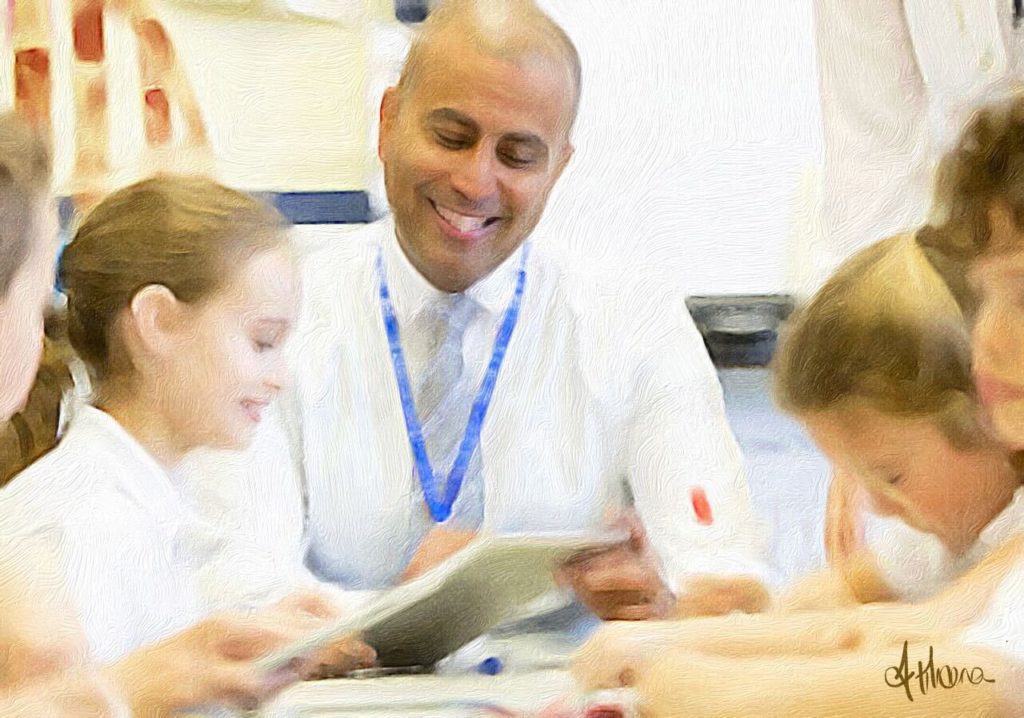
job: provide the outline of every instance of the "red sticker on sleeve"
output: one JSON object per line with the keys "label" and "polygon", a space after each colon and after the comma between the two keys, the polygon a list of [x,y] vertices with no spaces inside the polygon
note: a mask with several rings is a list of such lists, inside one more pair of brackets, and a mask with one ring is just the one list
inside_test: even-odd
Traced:
{"label": "red sticker on sleeve", "polygon": [[711,507],[704,490],[700,488],[695,488],[691,490],[691,500],[694,512],[699,523],[703,525],[711,525],[713,522]]}

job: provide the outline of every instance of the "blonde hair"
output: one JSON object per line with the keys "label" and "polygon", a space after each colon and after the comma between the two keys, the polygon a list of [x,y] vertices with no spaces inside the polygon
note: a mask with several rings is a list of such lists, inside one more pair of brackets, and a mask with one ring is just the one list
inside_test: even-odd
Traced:
{"label": "blonde hair", "polygon": [[[178,299],[189,304],[203,302],[229,283],[235,272],[248,258],[286,243],[285,221],[277,211],[254,198],[204,178],[163,175],[134,184],[107,197],[85,219],[61,257],[60,280],[67,297],[65,324],[70,348],[87,366],[95,386],[102,391],[103,382],[130,377],[133,369],[118,345],[117,320],[139,290],[154,284],[166,286]],[[21,445],[31,444],[33,457],[23,455],[0,468],[0,474],[12,476],[11,468],[20,462],[21,468],[56,444],[56,417],[60,406],[48,391],[31,400],[24,413],[29,416],[46,415],[48,420],[31,426],[31,441],[27,441],[22,430]],[[40,372],[66,370],[67,354],[54,347]]]}
{"label": "blonde hair", "polygon": [[785,411],[801,416],[841,408],[855,401],[888,415],[934,418],[950,440],[960,447],[977,445],[987,437],[979,420],[970,364],[970,337],[962,312],[946,284],[911,236],[897,236],[872,245],[845,262],[810,301],[790,321],[774,361],[776,399]]}

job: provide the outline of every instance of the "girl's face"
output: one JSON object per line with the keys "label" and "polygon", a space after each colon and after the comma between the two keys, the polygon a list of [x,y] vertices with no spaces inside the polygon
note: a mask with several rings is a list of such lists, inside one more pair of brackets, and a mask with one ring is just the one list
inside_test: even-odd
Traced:
{"label": "girl's face", "polygon": [[990,442],[976,448],[961,449],[952,444],[935,420],[924,418],[895,417],[864,407],[850,407],[813,414],[803,420],[810,434],[837,470],[855,479],[866,492],[877,514],[898,517],[914,528],[935,534],[953,552],[959,554],[971,546],[980,532],[1010,501],[1020,482],[1010,466],[1007,451]]}
{"label": "girl's face", "polygon": [[299,281],[294,256],[288,247],[257,254],[240,267],[234,279],[219,293],[205,302],[186,307],[184,320],[176,330],[173,356],[162,364],[155,382],[168,423],[179,435],[171,438],[179,445],[237,449],[247,446],[266,407],[276,397],[286,380],[285,342],[295,322],[299,296]]}
{"label": "girl's face", "polygon": [[37,213],[32,246],[24,263],[15,276],[5,297],[0,300],[0,421],[5,421],[23,408],[27,396],[34,382],[42,349],[44,309],[53,290],[55,274],[55,256],[58,231],[56,210],[50,202],[41,202]]}
{"label": "girl's face", "polygon": [[995,430],[1003,441],[1013,448],[1024,449],[1024,251],[984,257],[974,263],[969,275],[978,303],[978,310],[972,333],[972,345],[975,379],[980,398]]}

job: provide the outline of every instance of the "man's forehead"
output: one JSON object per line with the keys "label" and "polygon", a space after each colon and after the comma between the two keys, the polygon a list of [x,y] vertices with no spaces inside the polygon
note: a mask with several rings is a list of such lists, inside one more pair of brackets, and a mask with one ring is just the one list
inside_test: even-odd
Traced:
{"label": "man's forehead", "polygon": [[570,90],[564,80],[569,75],[553,73],[551,62],[545,58],[497,58],[480,55],[473,61],[458,62],[452,54],[443,58],[423,57],[416,84],[408,90],[418,115],[429,120],[472,126],[485,132],[542,138],[547,142],[555,141],[563,131],[567,136],[572,117]]}
{"label": "man's forehead", "polygon": [[418,94],[420,89],[439,100],[455,95],[462,101],[471,100],[474,93],[484,96],[489,100],[512,106],[520,98],[536,107],[556,111],[563,110],[569,126],[573,123],[579,90],[578,65],[574,49],[566,37],[565,44],[553,40],[551,29],[531,16],[512,27],[486,29],[462,15],[433,28],[414,42],[403,70],[400,87]]}

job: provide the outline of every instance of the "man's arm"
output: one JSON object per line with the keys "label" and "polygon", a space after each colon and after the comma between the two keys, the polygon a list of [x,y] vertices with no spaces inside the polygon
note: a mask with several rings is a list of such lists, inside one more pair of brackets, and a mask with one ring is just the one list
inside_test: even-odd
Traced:
{"label": "man's arm", "polygon": [[[638,331],[634,340],[640,360],[636,365],[627,467],[635,505],[653,549],[662,561],[664,579],[680,600],[677,611],[682,615],[764,610],[768,604],[768,595],[761,585],[769,573],[764,559],[765,539],[761,525],[752,510],[742,457],[726,417],[721,387],[700,335],[680,297],[671,296],[651,309],[651,320],[637,323]],[[634,313],[644,315],[642,303]]]}

